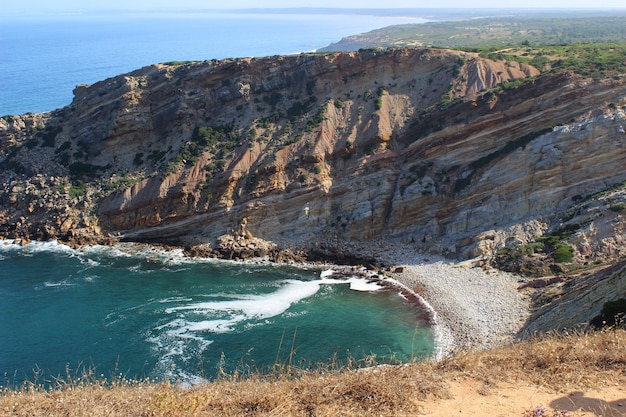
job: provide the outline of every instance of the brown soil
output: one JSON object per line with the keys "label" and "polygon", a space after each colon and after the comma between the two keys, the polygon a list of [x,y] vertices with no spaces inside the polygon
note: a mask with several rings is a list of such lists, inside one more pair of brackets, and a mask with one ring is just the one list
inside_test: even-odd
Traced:
{"label": "brown soil", "polygon": [[543,386],[530,383],[519,382],[514,384],[510,383],[502,383],[492,387],[486,387],[477,381],[471,380],[451,381],[448,389],[450,398],[442,399],[431,398],[421,403],[418,415],[422,415],[434,417],[467,416],[475,416],[488,415],[492,417],[519,416],[535,416],[539,408],[544,408],[547,416],[553,416],[556,411],[564,412],[568,415],[579,417],[595,416],[612,417],[621,417],[626,415],[626,386],[619,384],[581,391],[560,392]]}

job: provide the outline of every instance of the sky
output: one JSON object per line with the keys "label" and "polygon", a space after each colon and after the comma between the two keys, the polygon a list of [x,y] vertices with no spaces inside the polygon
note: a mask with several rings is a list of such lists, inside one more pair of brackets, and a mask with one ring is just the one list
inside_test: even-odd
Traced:
{"label": "sky", "polygon": [[504,2],[500,0],[440,0],[435,1],[427,0],[317,0],[313,1],[297,0],[230,0],[226,1],[188,0],[36,0],[0,0],[0,13],[67,12],[76,11],[113,10],[164,10],[187,9],[208,9],[269,8],[314,7],[347,8],[563,8],[567,9],[578,8],[626,8],[626,1],[621,0],[508,0]]}

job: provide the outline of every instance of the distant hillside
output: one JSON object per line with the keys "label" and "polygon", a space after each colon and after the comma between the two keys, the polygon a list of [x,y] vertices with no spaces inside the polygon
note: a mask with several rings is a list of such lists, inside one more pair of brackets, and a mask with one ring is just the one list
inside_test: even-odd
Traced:
{"label": "distant hillside", "polygon": [[539,17],[535,14],[526,16],[520,15],[513,15],[509,17],[494,17],[457,21],[433,22],[422,24],[395,25],[345,38],[320,50],[320,52],[343,51],[353,51],[364,48],[395,47],[426,47],[459,48],[503,45],[558,45],[574,43],[626,42],[626,11],[613,11],[612,16],[579,17],[573,18]]}

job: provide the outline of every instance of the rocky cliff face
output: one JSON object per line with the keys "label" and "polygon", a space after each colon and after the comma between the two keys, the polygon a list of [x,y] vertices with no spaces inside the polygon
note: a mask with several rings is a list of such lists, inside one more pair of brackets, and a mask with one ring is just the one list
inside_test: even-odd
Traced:
{"label": "rocky cliff face", "polygon": [[[607,302],[626,304],[626,263],[621,262],[593,274],[575,279],[569,280],[553,289],[555,299],[534,313],[520,333],[528,335],[554,330],[569,329],[588,329],[589,324],[600,319],[612,320],[614,325],[616,318],[623,326],[624,314],[622,305],[622,312],[614,317],[602,317]],[[603,323],[595,323],[600,327]]]}
{"label": "rocky cliff face", "polygon": [[[347,242],[394,239],[431,251],[462,257],[490,255],[505,244],[521,244],[572,221],[568,209],[578,216],[596,206],[579,225],[573,238],[580,257],[624,256],[624,212],[608,209],[623,204],[626,158],[626,85],[623,80],[592,81],[565,73],[542,75],[534,68],[512,62],[484,60],[473,54],[441,50],[398,49],[394,50],[229,60],[148,67],[89,86],[77,86],[72,105],[49,114],[6,117],[0,120],[1,165],[0,234],[8,237],[113,238],[193,245],[214,243],[218,237],[245,224],[245,233],[286,246],[332,253]],[[614,192],[602,202],[592,197],[610,189]],[[520,85],[502,82],[525,78]]]}

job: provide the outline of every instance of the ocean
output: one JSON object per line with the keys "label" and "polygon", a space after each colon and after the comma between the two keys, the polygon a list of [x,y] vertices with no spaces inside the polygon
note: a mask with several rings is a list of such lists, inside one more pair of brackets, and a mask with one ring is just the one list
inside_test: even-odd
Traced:
{"label": "ocean", "polygon": [[368,15],[264,13],[205,13],[149,14],[98,14],[55,16],[46,18],[12,19],[0,16],[0,116],[50,111],[70,104],[73,97],[72,91],[77,84],[89,84],[152,64],[173,61],[203,60],[233,57],[253,57],[300,53],[313,51],[347,36],[394,24],[427,21],[416,17],[397,17]]}
{"label": "ocean", "polygon": [[[87,371],[100,377],[150,378],[191,384],[218,376],[222,372],[266,371],[276,366],[339,366],[350,361],[360,364],[404,362],[426,358],[435,351],[435,333],[423,322],[423,313],[399,295],[357,279],[331,280],[316,269],[287,266],[243,264],[211,260],[185,259],[178,251],[168,252],[144,246],[99,247],[76,250],[54,243],[39,243],[22,246],[0,242],[0,385],[18,385],[26,380],[49,384],[57,377],[76,377]],[[23,20],[0,18],[0,115],[50,111],[69,104],[75,84],[91,83],[158,62],[299,53],[316,50],[345,36],[393,24],[422,20],[398,17],[362,15],[278,14],[230,14],[192,13],[171,15],[83,15]]]}
{"label": "ocean", "polygon": [[426,323],[426,315],[396,292],[385,289],[362,278],[334,278],[319,268],[268,264],[245,264],[219,260],[185,258],[180,251],[159,249],[145,245],[125,244],[115,247],[91,247],[78,250],[55,243],[34,243],[23,246],[0,240],[0,385],[18,386],[25,381],[52,384],[57,377],[77,379],[87,373],[100,378],[156,379],[191,385],[223,374],[272,371],[276,367],[294,366],[305,369],[320,367],[363,366],[379,363],[402,363],[429,358],[435,350],[435,332]]}

